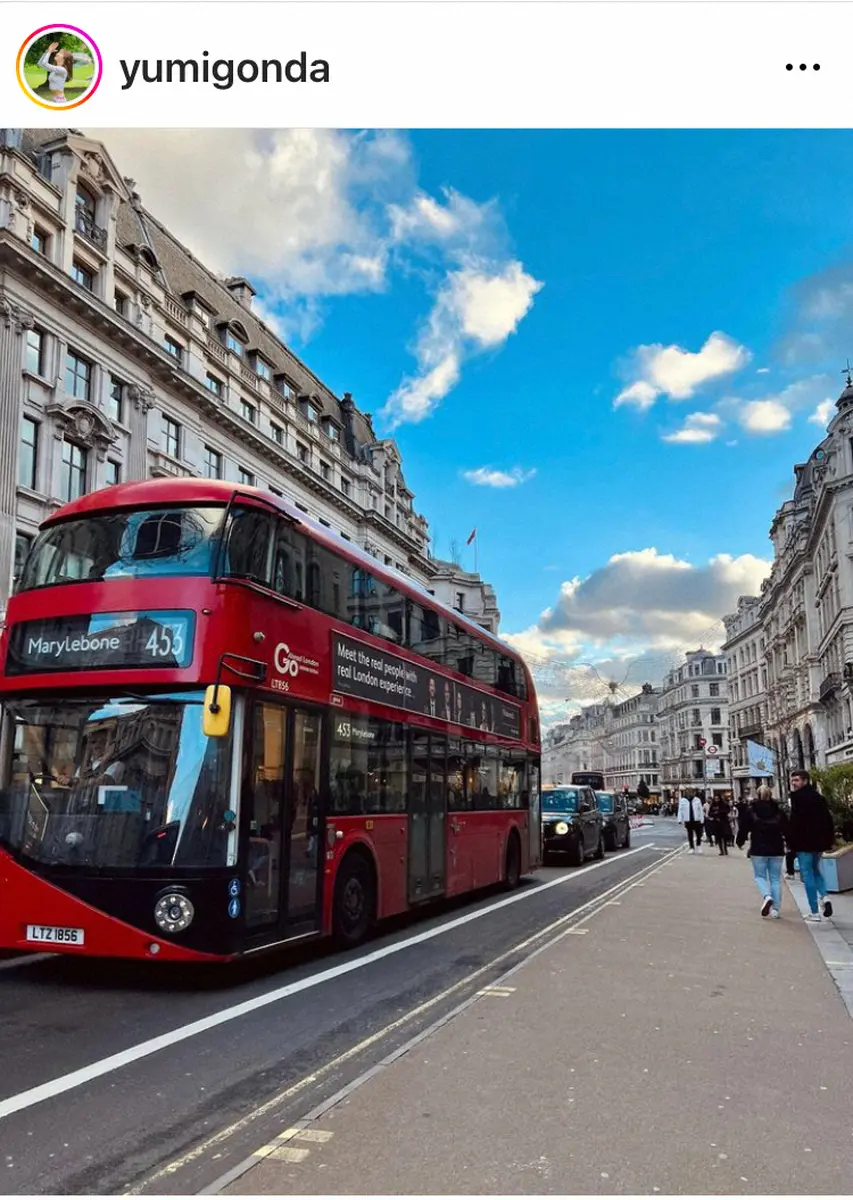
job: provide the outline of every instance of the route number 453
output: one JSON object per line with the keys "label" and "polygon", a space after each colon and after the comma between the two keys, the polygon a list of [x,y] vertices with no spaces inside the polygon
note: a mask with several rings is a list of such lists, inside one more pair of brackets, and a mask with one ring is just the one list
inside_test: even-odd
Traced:
{"label": "route number 453", "polygon": [[146,651],[154,657],[161,658],[168,658],[173,657],[180,659],[183,653],[184,646],[183,631],[179,626],[160,626],[152,632],[145,646]]}
{"label": "route number 453", "polygon": [[338,722],[336,728],[337,737],[344,739],[349,739],[351,736],[351,722]]}

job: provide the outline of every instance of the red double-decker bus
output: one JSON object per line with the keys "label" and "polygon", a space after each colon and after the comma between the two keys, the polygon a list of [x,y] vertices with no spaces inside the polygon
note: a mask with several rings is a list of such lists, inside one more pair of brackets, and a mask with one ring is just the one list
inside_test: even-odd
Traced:
{"label": "red double-decker bus", "polygon": [[219,482],[184,479],[128,483],[85,496],[59,510],[41,527],[8,608],[0,649],[3,720],[0,759],[0,947],[165,960],[224,960],[302,938],[334,934],[345,944],[357,943],[381,919],[430,901],[501,883],[512,887],[540,862],[539,727],[533,683],[520,657],[486,631],[272,494]]}

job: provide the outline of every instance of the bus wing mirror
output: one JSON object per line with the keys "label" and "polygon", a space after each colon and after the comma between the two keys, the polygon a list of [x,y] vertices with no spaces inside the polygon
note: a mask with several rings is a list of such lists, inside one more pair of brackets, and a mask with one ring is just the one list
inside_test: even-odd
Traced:
{"label": "bus wing mirror", "polygon": [[231,689],[225,685],[211,685],[206,689],[204,702],[203,723],[203,733],[209,737],[225,737],[230,730],[232,702]]}

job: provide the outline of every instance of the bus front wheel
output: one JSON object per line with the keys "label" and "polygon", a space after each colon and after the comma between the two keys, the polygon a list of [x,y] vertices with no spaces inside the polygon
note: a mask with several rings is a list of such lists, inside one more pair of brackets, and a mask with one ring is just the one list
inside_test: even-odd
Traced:
{"label": "bus front wheel", "polygon": [[339,870],[335,886],[333,912],[333,927],[336,940],[344,947],[354,946],[365,939],[374,924],[376,915],[376,886],[375,873],[372,865],[363,854],[355,852],[346,857]]}

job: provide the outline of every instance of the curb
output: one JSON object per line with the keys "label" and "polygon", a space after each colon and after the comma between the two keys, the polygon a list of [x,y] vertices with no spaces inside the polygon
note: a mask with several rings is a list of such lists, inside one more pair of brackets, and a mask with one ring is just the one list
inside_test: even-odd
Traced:
{"label": "curb", "polygon": [[[817,924],[805,923],[814,941],[827,969],[837,988],[851,1018],[853,1018],[853,949],[835,928],[831,918],[824,918]],[[810,911],[804,887],[801,881],[785,879],[785,883],[800,913],[804,917]]]}

